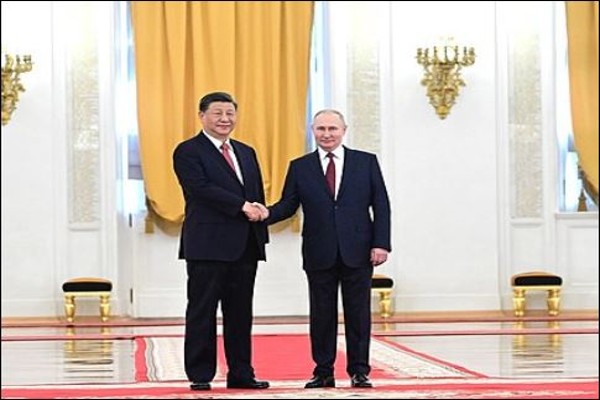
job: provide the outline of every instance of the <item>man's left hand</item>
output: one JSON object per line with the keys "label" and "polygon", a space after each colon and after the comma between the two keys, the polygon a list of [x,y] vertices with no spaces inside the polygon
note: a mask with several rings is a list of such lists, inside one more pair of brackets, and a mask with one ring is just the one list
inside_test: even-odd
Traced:
{"label": "man's left hand", "polygon": [[382,264],[387,261],[388,251],[384,249],[380,248],[374,248],[372,249],[371,250],[371,255],[370,260],[373,266],[376,267]]}

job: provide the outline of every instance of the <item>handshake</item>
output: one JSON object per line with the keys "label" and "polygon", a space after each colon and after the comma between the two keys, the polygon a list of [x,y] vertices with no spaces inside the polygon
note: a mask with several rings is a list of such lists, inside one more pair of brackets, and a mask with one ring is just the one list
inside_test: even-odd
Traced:
{"label": "handshake", "polygon": [[253,222],[262,221],[268,218],[269,212],[265,205],[257,202],[251,203],[247,201],[243,204],[242,210],[248,219],[249,221]]}

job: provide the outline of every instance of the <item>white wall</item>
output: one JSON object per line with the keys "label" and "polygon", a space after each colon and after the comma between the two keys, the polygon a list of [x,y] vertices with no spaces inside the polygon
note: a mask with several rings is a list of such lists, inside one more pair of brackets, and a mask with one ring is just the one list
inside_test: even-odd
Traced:
{"label": "white wall", "polygon": [[[57,284],[57,259],[62,245],[56,241],[61,205],[65,193],[60,193],[60,166],[63,162],[60,147],[62,135],[54,129],[52,74],[52,26],[50,2],[38,2],[34,5],[14,2],[2,2],[2,51],[33,55],[34,69],[22,77],[22,82],[26,89],[9,124],[2,128],[2,315],[30,315],[41,314],[52,315],[56,313],[55,302],[60,290]],[[35,13],[25,10],[27,6],[36,8]]]}
{"label": "white wall", "polygon": [[[92,2],[67,3],[63,2],[2,2],[2,45],[6,52],[31,53],[34,66],[32,71],[22,76],[22,83],[26,89],[9,124],[2,127],[2,316],[62,315],[63,309],[61,284],[69,277],[96,276],[110,279],[117,283],[116,232],[115,141],[112,126],[112,99],[108,105],[102,99],[110,99],[110,50],[112,3]],[[82,312],[92,307],[97,312],[97,303],[83,301],[79,305]],[[120,312],[119,299],[117,294],[113,299],[116,312]]]}
{"label": "white wall", "polygon": [[[392,83],[393,125],[388,152],[388,167],[394,173],[394,229],[396,249],[393,259],[399,284],[397,307],[408,310],[500,309],[498,293],[498,195],[496,175],[496,150],[495,11],[493,2],[427,2],[423,3],[392,3]],[[477,55],[475,65],[463,69],[462,74],[466,82],[449,116],[443,121],[436,116],[420,83],[424,71],[415,61],[416,48],[434,46],[450,35],[458,46],[475,47]]]}
{"label": "white wall", "polygon": [[[511,217],[512,182],[507,110],[509,78],[506,69],[506,44],[498,34],[499,7],[492,2],[369,2],[369,18],[359,18],[366,7],[359,3],[354,11],[347,2],[332,2],[330,12],[342,34],[332,35],[332,106],[343,110],[351,121],[347,144],[378,152],[392,200],[393,250],[389,262],[379,270],[396,278],[395,307],[399,311],[491,310],[511,308],[509,276],[523,268],[544,269],[562,274],[564,281],[563,307],[598,309],[598,213],[556,214],[556,163],[553,130],[545,130],[540,152],[544,155],[543,210],[535,220]],[[65,49],[70,32],[61,17],[69,6],[61,2],[2,2],[2,39],[7,50],[31,52],[35,69],[22,78],[26,91],[11,122],[2,128],[2,316],[62,316],[61,284],[68,277],[90,275],[107,277],[115,282],[114,312],[144,317],[183,316],[185,304],[185,265],[177,259],[177,235],[162,233],[144,234],[142,216],[128,216],[119,211],[119,138],[112,125],[110,41],[98,39],[98,68],[100,117],[98,163],[91,166],[89,175],[99,181],[87,187],[97,191],[97,203],[85,205],[99,214],[93,224],[74,224],[69,216],[82,197],[68,197],[72,187],[83,183],[73,179],[73,141],[71,93],[68,85],[73,76]],[[287,230],[272,234],[267,263],[260,263],[255,294],[256,315],[302,315],[308,312],[306,281],[300,262],[300,235]],[[429,104],[420,82],[422,70],[415,60],[416,47],[431,46],[444,36],[453,36],[457,44],[476,47],[477,62],[463,71],[466,84],[448,118],[440,121]],[[367,32],[375,38],[359,44],[375,54],[374,59],[362,60],[353,32]],[[109,5],[96,9],[102,34],[113,26]],[[367,84],[360,69],[374,68],[380,86]],[[90,301],[80,312],[96,313],[95,305]],[[532,299],[532,306],[544,308],[542,297]],[[133,304],[129,303],[129,288],[133,288]]]}

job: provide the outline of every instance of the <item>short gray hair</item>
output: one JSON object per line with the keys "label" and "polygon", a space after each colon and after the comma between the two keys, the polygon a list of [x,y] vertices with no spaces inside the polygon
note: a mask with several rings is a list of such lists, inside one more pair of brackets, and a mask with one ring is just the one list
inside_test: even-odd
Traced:
{"label": "short gray hair", "polygon": [[313,121],[320,115],[323,114],[334,114],[338,116],[342,122],[345,128],[347,126],[343,115],[340,111],[333,109],[323,109],[319,111],[318,111],[314,114]]}

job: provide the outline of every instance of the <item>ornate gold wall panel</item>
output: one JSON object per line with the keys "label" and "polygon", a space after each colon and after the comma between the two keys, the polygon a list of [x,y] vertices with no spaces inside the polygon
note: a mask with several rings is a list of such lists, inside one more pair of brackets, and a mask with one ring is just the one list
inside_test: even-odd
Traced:
{"label": "ornate gold wall panel", "polygon": [[380,105],[380,80],[379,33],[373,25],[378,19],[377,15],[379,8],[359,3],[353,3],[348,6],[352,9],[351,14],[349,32],[347,68],[348,90],[347,94],[349,134],[351,135],[351,146],[355,148],[376,153],[380,151],[381,124]]}
{"label": "ornate gold wall panel", "polygon": [[542,107],[540,52],[540,41],[538,32],[522,30],[509,36],[508,117],[509,121],[510,193],[512,218],[542,218],[543,206],[543,154]]}
{"label": "ornate gold wall panel", "polygon": [[84,2],[70,7],[71,16],[69,29],[72,33],[66,46],[66,77],[67,93],[66,106],[68,138],[68,160],[69,224],[71,228],[95,228],[100,219],[101,206],[100,131],[98,54],[98,34],[94,20],[92,6]]}

